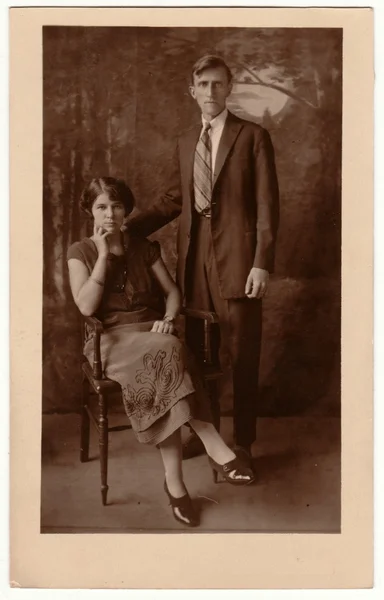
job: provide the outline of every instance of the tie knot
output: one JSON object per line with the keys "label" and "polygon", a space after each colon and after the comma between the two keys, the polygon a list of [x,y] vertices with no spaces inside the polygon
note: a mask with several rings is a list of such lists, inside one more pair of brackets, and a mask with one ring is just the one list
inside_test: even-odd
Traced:
{"label": "tie knot", "polygon": [[204,126],[204,128],[203,133],[207,133],[212,128],[210,123],[208,122],[206,122]]}

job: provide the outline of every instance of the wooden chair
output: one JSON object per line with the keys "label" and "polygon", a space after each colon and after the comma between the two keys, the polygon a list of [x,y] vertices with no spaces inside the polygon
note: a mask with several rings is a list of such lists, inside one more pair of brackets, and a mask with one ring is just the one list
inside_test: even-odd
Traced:
{"label": "wooden chair", "polygon": [[[108,450],[109,432],[119,431],[131,428],[129,424],[123,426],[109,427],[108,418],[109,401],[112,394],[121,393],[120,384],[104,377],[100,349],[100,337],[103,332],[103,326],[100,320],[94,317],[83,317],[83,323],[87,325],[93,339],[93,358],[92,367],[85,357],[82,366],[83,379],[82,388],[81,427],[81,439],[80,458],[81,462],[89,461],[90,423],[94,425],[98,433],[101,479],[101,488],[102,504],[106,506],[108,489],[107,479],[108,473]],[[218,431],[220,430],[220,406],[217,391],[217,380],[221,373],[219,365],[216,339],[217,337],[218,320],[215,313],[189,309],[183,309],[184,319],[202,323],[202,337],[199,354],[196,358],[200,364],[210,397],[214,424]],[[90,398],[92,393],[96,395],[98,400],[98,412],[96,416],[92,413]]]}

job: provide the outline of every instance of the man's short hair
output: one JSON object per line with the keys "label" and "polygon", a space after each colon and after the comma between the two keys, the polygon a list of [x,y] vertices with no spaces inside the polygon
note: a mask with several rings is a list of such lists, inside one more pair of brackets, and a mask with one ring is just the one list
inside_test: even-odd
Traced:
{"label": "man's short hair", "polygon": [[226,72],[229,84],[232,79],[232,74],[230,69],[224,60],[220,56],[209,54],[200,58],[194,65],[192,69],[191,78],[191,82],[193,86],[194,82],[194,77],[195,75],[199,76],[204,70],[214,68],[222,67]]}

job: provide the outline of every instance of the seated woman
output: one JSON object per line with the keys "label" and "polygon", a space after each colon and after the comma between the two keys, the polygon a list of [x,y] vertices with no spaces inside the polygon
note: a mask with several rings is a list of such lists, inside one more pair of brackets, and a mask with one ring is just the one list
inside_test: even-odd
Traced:
{"label": "seated woman", "polygon": [[[208,397],[201,378],[187,349],[175,335],[173,322],[180,310],[181,302],[179,290],[162,261],[159,244],[146,239],[130,238],[122,232],[124,219],[133,209],[134,199],[131,191],[123,181],[108,177],[91,180],[82,195],[80,206],[93,220],[93,236],[72,244],[67,254],[71,289],[76,304],[84,316],[96,315],[103,322],[104,332],[101,336],[101,356],[105,376],[121,384],[125,409],[139,443],[155,444],[160,450],[165,471],[164,487],[176,519],[189,526],[198,526],[198,517],[183,481],[180,426],[189,424],[203,442],[212,468],[223,475],[228,483],[239,485],[249,484],[255,479],[252,471],[242,463],[224,442],[212,423]],[[85,342],[84,353],[91,362],[92,344],[90,339]]]}

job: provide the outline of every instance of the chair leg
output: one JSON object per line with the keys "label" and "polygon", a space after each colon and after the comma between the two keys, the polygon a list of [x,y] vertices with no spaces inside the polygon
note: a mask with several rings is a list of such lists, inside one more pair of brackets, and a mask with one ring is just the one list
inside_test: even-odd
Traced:
{"label": "chair leg", "polygon": [[217,431],[220,433],[220,418],[221,412],[220,403],[218,397],[218,387],[216,381],[209,381],[209,393],[211,404],[212,413],[213,419],[213,423]]}
{"label": "chair leg", "polygon": [[80,462],[87,462],[89,459],[89,452],[90,430],[90,418],[86,408],[89,402],[89,383],[86,376],[83,374],[82,389],[82,396],[81,419]]}
{"label": "chair leg", "polygon": [[102,504],[105,506],[107,502],[108,484],[107,486],[108,464],[108,422],[107,399],[103,394],[99,394],[99,445],[100,459],[101,481],[101,486]]}
{"label": "chair leg", "polygon": [[[217,381],[215,380],[209,382],[209,392],[213,419],[213,423],[219,434],[220,432],[220,418],[221,412],[220,403],[218,397],[218,388]],[[214,469],[212,471],[213,481],[216,485],[218,482],[218,472]]]}

